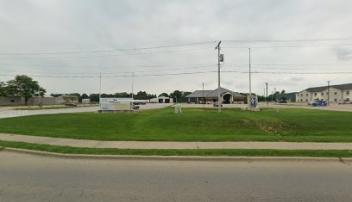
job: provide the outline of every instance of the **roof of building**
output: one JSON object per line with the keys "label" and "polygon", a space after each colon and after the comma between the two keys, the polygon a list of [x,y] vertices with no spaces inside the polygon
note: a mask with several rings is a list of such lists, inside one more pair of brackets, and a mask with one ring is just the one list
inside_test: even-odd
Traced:
{"label": "roof of building", "polygon": [[213,98],[217,98],[219,91],[221,95],[226,93],[230,93],[232,96],[237,97],[245,97],[239,93],[235,92],[225,88],[221,88],[221,87],[214,90],[197,90],[190,94],[185,97],[191,98],[202,97]]}
{"label": "roof of building", "polygon": [[[330,87],[335,88],[341,90],[352,90],[352,83],[349,83],[347,84],[331,85]],[[325,90],[329,87],[328,86],[322,86],[320,87],[314,87],[306,89],[306,91],[311,92],[320,92]]]}
{"label": "roof of building", "polygon": [[186,96],[187,97],[205,97],[214,90],[197,90],[192,93]]}

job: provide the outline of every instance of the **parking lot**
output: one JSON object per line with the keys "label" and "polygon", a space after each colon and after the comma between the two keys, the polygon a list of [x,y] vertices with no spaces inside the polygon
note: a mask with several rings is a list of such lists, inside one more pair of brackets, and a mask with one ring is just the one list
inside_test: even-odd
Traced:
{"label": "parking lot", "polygon": [[[28,110],[22,109],[15,109],[19,107],[0,107],[0,118],[6,118],[22,116],[26,116],[44,114],[53,114],[70,113],[91,112],[96,112],[99,110],[99,106],[86,106],[82,107],[71,107],[67,108],[49,109]],[[161,108],[167,107],[173,104],[163,104],[155,103],[157,104],[152,104],[140,105],[140,110],[156,109]]]}

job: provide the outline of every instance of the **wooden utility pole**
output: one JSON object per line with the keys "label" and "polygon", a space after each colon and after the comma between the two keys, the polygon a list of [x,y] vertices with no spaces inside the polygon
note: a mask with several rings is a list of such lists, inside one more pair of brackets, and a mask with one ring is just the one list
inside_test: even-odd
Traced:
{"label": "wooden utility pole", "polygon": [[134,72],[132,72],[132,82],[131,86],[132,96],[132,101],[134,98]]}
{"label": "wooden utility pole", "polygon": [[202,95],[204,100],[202,101],[204,101],[203,106],[204,107],[206,103],[206,101],[204,89],[204,81],[202,84]]}
{"label": "wooden utility pole", "polygon": [[218,107],[218,112],[221,112],[221,104],[220,100],[221,102],[220,88],[221,84],[220,86],[220,54],[221,46],[220,48],[221,42],[220,40],[215,48],[217,51],[218,49],[218,55],[217,53],[218,57],[218,103],[217,101]]}
{"label": "wooden utility pole", "polygon": [[266,87],[266,98],[265,101],[266,99],[266,104],[268,104],[268,82],[265,83]]}
{"label": "wooden utility pole", "polygon": [[99,103],[99,107],[100,105],[101,94],[102,84],[102,80],[101,71],[99,74],[99,97],[98,95],[99,101],[98,100]]}
{"label": "wooden utility pole", "polygon": [[327,101],[327,105],[330,105],[330,81],[327,81],[328,85],[327,88],[328,92]]}

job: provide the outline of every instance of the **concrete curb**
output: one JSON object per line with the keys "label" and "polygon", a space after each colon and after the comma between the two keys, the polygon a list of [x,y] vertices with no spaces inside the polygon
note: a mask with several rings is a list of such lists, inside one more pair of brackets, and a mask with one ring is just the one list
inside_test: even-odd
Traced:
{"label": "concrete curb", "polygon": [[78,154],[67,154],[41,151],[24,149],[12,148],[6,148],[8,147],[0,149],[0,151],[6,151],[20,153],[51,157],[59,158],[80,159],[100,159],[104,160],[108,159],[115,160],[158,160],[181,161],[236,161],[243,162],[266,161],[276,161],[313,162],[311,161],[320,162],[340,162],[346,164],[352,163],[352,158],[325,157],[269,157],[271,156],[265,157],[237,156],[152,156],[130,155],[100,155]]}

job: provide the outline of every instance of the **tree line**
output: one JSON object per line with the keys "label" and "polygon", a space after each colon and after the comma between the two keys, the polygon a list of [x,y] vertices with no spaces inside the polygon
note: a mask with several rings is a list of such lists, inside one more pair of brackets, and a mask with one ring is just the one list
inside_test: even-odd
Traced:
{"label": "tree line", "polygon": [[5,97],[23,97],[25,100],[25,104],[27,104],[29,99],[34,96],[41,96],[43,97],[45,95],[46,91],[43,87],[40,86],[38,82],[33,80],[31,77],[24,75],[16,75],[15,78],[6,82],[0,82],[0,96]]}
{"label": "tree line", "polygon": [[[187,102],[187,100],[186,96],[192,93],[190,92],[185,92],[177,90],[176,90],[169,94],[167,93],[162,93],[157,96],[157,94],[152,94],[148,93],[145,91],[140,91],[134,94],[133,93],[133,98],[137,100],[150,100],[150,99],[162,96],[174,98],[175,101],[180,102]],[[51,94],[51,96],[56,97],[64,95],[78,96],[80,102],[84,99],[90,99],[91,102],[98,102],[99,100],[99,94],[97,93],[88,94],[86,93],[81,94],[79,93],[71,93],[67,94]],[[117,92],[119,93],[115,93],[109,94],[103,93],[101,94],[101,98],[132,98],[132,93],[124,92]]]}
{"label": "tree line", "polygon": [[[25,100],[25,104],[27,104],[29,99],[34,96],[39,96],[43,97],[47,91],[39,85],[38,81],[33,80],[32,78],[26,75],[16,75],[15,78],[6,82],[0,82],[0,97],[23,97]],[[187,102],[187,95],[191,94],[191,92],[187,92],[178,90],[176,90],[168,94],[164,92],[159,95],[147,93],[146,91],[140,91],[135,94],[133,94],[133,98],[139,100],[149,100],[157,97],[164,96],[173,98],[176,102]],[[51,94],[51,96],[56,97],[64,95],[68,95],[77,96],[80,102],[84,99],[89,99],[93,102],[99,102],[99,94],[97,93],[88,94],[84,93],[83,94],[77,93],[70,93],[68,94]],[[115,97],[120,98],[132,97],[132,93],[124,92],[108,94],[104,93],[100,95],[103,98]]]}
{"label": "tree line", "polygon": [[[84,99],[90,99],[91,102],[98,102],[99,100],[99,94],[97,93],[88,94],[86,93],[81,94],[79,93],[71,93],[67,94],[51,94],[51,96],[56,97],[64,95],[78,96],[80,102]],[[114,93],[110,94],[104,93],[100,94],[101,98],[132,98],[132,93],[122,92],[118,92],[120,93]],[[156,97],[156,95],[154,94],[150,94],[145,91],[140,91],[135,94],[133,94],[133,98],[135,99],[142,100],[148,100]]]}
{"label": "tree line", "polygon": [[296,101],[296,97],[295,94],[297,93],[288,93],[284,90],[280,91],[282,92],[278,91],[277,91],[269,95],[268,96],[268,97],[258,95],[258,101],[266,101],[273,102],[271,101],[278,102],[284,102],[291,101],[295,102]]}

